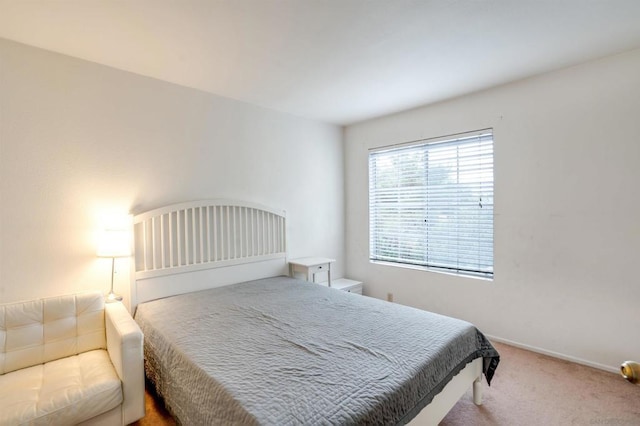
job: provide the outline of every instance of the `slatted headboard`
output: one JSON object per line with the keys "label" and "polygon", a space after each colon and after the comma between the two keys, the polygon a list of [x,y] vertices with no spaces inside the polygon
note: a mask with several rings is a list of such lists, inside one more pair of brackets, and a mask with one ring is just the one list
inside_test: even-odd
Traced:
{"label": "slatted headboard", "polygon": [[204,200],[170,205],[134,216],[135,281],[131,294],[132,311],[138,303],[162,297],[281,274],[286,272],[286,216],[284,211],[251,203],[225,200]]}

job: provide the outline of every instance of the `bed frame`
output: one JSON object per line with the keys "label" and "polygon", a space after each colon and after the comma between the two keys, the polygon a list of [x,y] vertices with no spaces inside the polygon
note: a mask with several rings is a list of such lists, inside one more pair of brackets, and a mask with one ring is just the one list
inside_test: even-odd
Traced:
{"label": "bed frame", "polygon": [[[286,215],[284,211],[271,208],[252,203],[224,200],[204,200],[170,205],[134,216],[134,282],[131,288],[131,311],[135,311],[137,304],[165,297],[251,280],[286,274]],[[184,279],[198,274],[198,280]]]}
{"label": "bed frame", "polygon": [[[253,280],[287,274],[286,229],[286,212],[252,203],[224,200],[203,200],[166,206],[134,216],[134,273],[135,277],[130,296],[131,311],[135,312],[137,304],[165,297]],[[413,425],[434,425],[439,423],[469,388],[473,387],[473,400],[476,405],[482,405],[482,359],[478,358],[469,364],[449,382],[443,390],[409,423]]]}

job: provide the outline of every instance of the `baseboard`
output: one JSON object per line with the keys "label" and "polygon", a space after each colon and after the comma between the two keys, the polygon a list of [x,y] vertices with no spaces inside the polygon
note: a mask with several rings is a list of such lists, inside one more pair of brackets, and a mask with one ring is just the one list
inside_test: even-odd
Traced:
{"label": "baseboard", "polygon": [[574,357],[560,353],[524,344],[495,336],[486,335],[487,339],[497,342],[502,343],[519,348],[568,361],[606,371],[619,374],[620,372],[620,368],[605,365]]}

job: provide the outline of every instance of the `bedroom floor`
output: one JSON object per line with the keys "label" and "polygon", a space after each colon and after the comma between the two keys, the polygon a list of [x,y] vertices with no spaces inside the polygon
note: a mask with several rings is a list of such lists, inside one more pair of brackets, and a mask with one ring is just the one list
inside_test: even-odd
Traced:
{"label": "bedroom floor", "polygon": [[151,389],[150,391],[151,386],[148,382],[144,384],[146,388],[145,397],[146,414],[144,418],[132,424],[132,426],[152,426],[159,425],[176,426],[177,424],[173,417],[166,410],[163,403]]}
{"label": "bedroom floor", "polygon": [[[497,425],[616,425],[640,425],[640,387],[626,382],[621,376],[498,343],[494,343],[502,358],[491,387],[484,387],[484,404],[480,407],[473,405],[471,390],[461,399],[441,423],[442,426]],[[135,424],[139,426],[154,425],[176,425],[175,421],[150,391],[146,393],[147,415]]]}

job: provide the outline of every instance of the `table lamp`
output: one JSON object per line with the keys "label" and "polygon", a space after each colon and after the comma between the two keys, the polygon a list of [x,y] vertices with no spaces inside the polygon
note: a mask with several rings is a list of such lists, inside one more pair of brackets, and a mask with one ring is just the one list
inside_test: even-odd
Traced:
{"label": "table lamp", "polygon": [[100,257],[111,258],[112,262],[111,284],[110,291],[107,296],[106,301],[109,302],[122,301],[122,296],[115,293],[113,288],[115,271],[114,267],[116,258],[127,257],[131,255],[131,248],[129,238],[129,232],[125,229],[105,229],[99,239],[97,251],[97,256]]}

